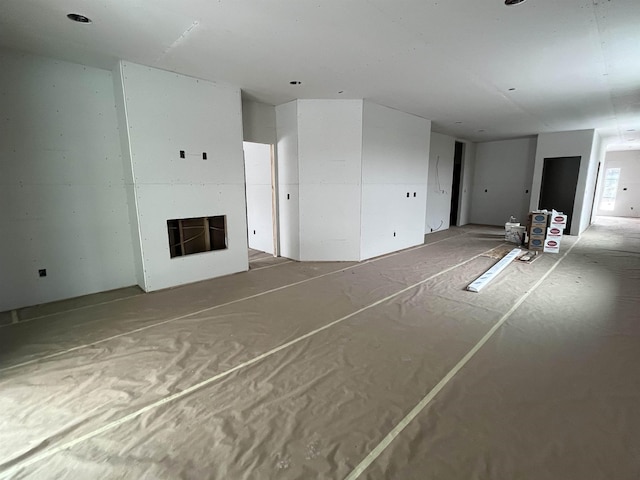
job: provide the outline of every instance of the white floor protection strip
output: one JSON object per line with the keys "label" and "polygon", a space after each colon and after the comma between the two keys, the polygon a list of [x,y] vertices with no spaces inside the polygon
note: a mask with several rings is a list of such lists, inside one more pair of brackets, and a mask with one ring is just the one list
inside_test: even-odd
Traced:
{"label": "white floor protection strip", "polygon": [[[23,320],[19,320],[18,317],[17,310],[12,311],[12,323],[5,325],[0,325],[0,328],[9,327],[17,323],[25,323],[40,319],[63,314],[71,312],[90,308],[120,301],[135,297],[139,295],[144,295],[144,291],[139,294],[132,295],[111,300],[60,311],[34,317]],[[466,230],[465,232],[425,244],[420,245],[403,250],[378,257],[366,261],[363,263],[368,263],[418,249],[421,248],[439,243],[446,240],[459,237],[467,234]],[[250,272],[274,267],[295,262],[292,260],[271,265],[248,270]]]}
{"label": "white floor protection strip", "polygon": [[144,292],[140,292],[139,294],[130,295],[92,304],[64,310],[57,312],[33,317],[22,320],[21,321],[18,317],[17,309],[12,312],[16,312],[15,317],[16,320],[11,323],[13,324],[1,325],[0,324],[0,328],[10,327],[16,324],[21,324],[30,322],[44,318],[77,311],[113,303],[132,298],[142,295],[144,295]]}
{"label": "white floor protection strip", "polygon": [[544,281],[570,252],[578,242],[579,238],[525,294],[521,297],[459,362],[436,385],[383,439],[354,469],[344,480],[356,480],[382,453],[393,441],[429,404],[438,394],[471,359],[520,306]]}
{"label": "white floor protection strip", "polygon": [[196,315],[241,302],[286,289],[295,286],[310,282],[314,280],[338,273],[354,269],[384,259],[439,243],[446,240],[467,234],[463,234],[445,238],[437,241],[392,253],[372,259],[347,267],[279,287],[245,297],[209,307],[148,325],[92,342],[67,349],[62,351],[47,355],[6,367],[0,368],[1,372],[32,364],[68,353],[86,348],[132,334],[137,333],[153,328]]}
{"label": "white floor protection strip", "polygon": [[292,259],[287,261],[278,263],[272,265],[262,266],[264,267],[259,267],[248,270],[248,272],[252,272],[260,270],[267,269],[279,266],[290,263],[293,263]]}
{"label": "white floor protection strip", "polygon": [[401,290],[385,297],[352,313],[335,320],[325,325],[270,350],[238,365],[174,394],[161,399],[89,433],[45,451],[28,459],[23,462],[15,464],[0,474],[0,479],[10,477],[22,469],[106,432],[114,429],[119,426],[140,416],[147,412],[188,395],[237,371],[252,365],[304,340],[347,320],[369,309],[379,305],[387,301],[474,260],[490,252],[492,248],[464,261],[443,270]]}
{"label": "white floor protection strip", "polygon": [[[12,319],[15,311],[15,318],[16,320],[11,323],[25,323],[40,319],[64,314],[72,312],[113,303],[146,294],[143,292],[138,293],[140,294],[131,295],[110,300],[91,304],[47,314],[33,317],[23,320],[18,319],[16,310],[12,311]],[[293,263],[293,260],[282,262],[275,264],[248,270],[247,272],[251,272],[271,268],[289,263]],[[0,328],[12,325],[0,325]]]}
{"label": "white floor protection strip", "polygon": [[500,273],[521,253],[521,249],[515,248],[482,275],[469,285],[466,290],[477,293],[495,278]]}

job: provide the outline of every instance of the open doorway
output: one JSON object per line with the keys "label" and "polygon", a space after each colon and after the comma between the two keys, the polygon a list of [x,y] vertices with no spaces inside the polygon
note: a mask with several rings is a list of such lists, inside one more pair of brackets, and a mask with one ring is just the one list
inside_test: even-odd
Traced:
{"label": "open doorway", "polygon": [[247,235],[249,251],[249,261],[250,269],[263,266],[273,260],[278,254],[277,245],[278,247],[275,208],[275,197],[274,150],[273,145],[248,142],[243,142],[245,169],[246,200],[247,208]]}
{"label": "open doorway", "polygon": [[464,151],[464,143],[455,141],[454,163],[452,184],[451,195],[450,226],[457,226],[459,222],[460,199],[462,175],[462,166]]}

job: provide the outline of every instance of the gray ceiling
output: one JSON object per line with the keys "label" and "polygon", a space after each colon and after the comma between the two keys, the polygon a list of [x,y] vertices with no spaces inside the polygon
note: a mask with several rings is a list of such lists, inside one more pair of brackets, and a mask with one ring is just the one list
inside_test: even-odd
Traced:
{"label": "gray ceiling", "polygon": [[[595,128],[622,148],[640,148],[640,0],[531,0],[508,8],[501,0],[114,0],[3,0],[0,6],[0,46],[110,69],[117,58],[242,87],[244,97],[276,105],[297,98],[363,98],[433,120],[433,130],[474,141],[496,140],[546,132]],[[92,25],[75,24],[65,17],[72,11],[91,17]],[[292,87],[290,80],[300,80],[303,84]]]}

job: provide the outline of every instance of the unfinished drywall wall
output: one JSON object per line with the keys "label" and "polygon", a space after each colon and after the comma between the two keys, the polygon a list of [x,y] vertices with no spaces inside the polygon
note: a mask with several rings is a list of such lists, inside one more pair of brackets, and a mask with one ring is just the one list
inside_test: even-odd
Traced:
{"label": "unfinished drywall wall", "polygon": [[271,146],[266,144],[247,142],[243,143],[244,152],[247,207],[248,244],[250,248],[273,254],[274,250],[272,202],[271,161]]}
{"label": "unfinished drywall wall", "polygon": [[581,156],[581,161],[573,213],[574,219],[569,234],[578,235],[587,228],[592,205],[591,199],[587,198],[596,181],[595,173],[597,169],[598,155],[593,155],[595,130],[585,130],[539,134],[537,141],[533,179],[531,191],[530,209],[537,209],[540,197],[544,159],[549,158]]}
{"label": "unfinished drywall wall", "polygon": [[[626,151],[615,151],[607,152],[602,168],[602,183],[596,203],[596,215],[601,215],[621,217],[640,217],[640,150],[628,150]],[[620,169],[618,181],[608,181],[606,172],[610,169]]]}
{"label": "unfinished drywall wall", "polygon": [[396,110],[365,101],[363,106],[362,189],[362,221],[361,258],[365,259],[423,243],[424,239],[424,223],[426,203],[429,149],[431,134],[431,121]]}
{"label": "unfinished drywall wall", "polygon": [[[246,211],[245,202],[240,89],[121,61],[120,71],[126,123],[119,128],[127,128],[138,224],[139,240],[143,267],[143,289],[150,291],[228,274],[248,269]],[[170,258],[166,220],[173,219],[215,216],[226,215],[227,249],[180,257]]]}
{"label": "unfinished drywall wall", "polygon": [[280,241],[281,255],[298,260],[310,261],[339,260],[358,260],[360,244],[360,199],[362,131],[362,100],[299,100],[276,107],[278,133],[278,158]]}
{"label": "unfinished drywall wall", "polygon": [[243,136],[244,141],[256,143],[273,144],[277,143],[276,122],[276,112],[274,106],[258,102],[242,99]]}
{"label": "unfinished drywall wall", "polygon": [[424,234],[425,203],[431,121],[361,100],[299,100],[276,107],[278,127],[278,154],[280,190],[280,231],[281,255],[300,260],[355,260],[368,258],[422,243]]}
{"label": "unfinished drywall wall", "polygon": [[464,142],[464,148],[461,178],[462,182],[460,194],[460,198],[458,216],[458,224],[461,226],[470,223],[472,202],[473,180],[475,170],[476,144],[471,142]]}
{"label": "unfinished drywall wall", "polygon": [[583,198],[583,205],[580,216],[580,232],[584,231],[591,223],[592,218],[595,213],[596,207],[596,193],[598,177],[598,168],[600,164],[604,162],[606,153],[606,145],[602,140],[598,132],[594,132],[591,154],[589,161],[585,187]]}
{"label": "unfinished drywall wall", "polygon": [[277,133],[277,162],[279,231],[280,255],[295,260],[300,260],[299,196],[298,142],[297,100],[276,107]]}
{"label": "unfinished drywall wall", "polygon": [[536,138],[523,138],[510,140],[478,143],[476,151],[475,166],[475,172],[472,187],[471,223],[487,225],[503,225],[514,215],[519,222],[526,222],[527,215],[529,210],[533,172],[535,161]]}
{"label": "unfinished drywall wall", "polygon": [[432,132],[430,145],[428,183],[426,204],[425,233],[448,229],[451,204],[451,194],[455,148],[455,139],[449,136]]}
{"label": "unfinished drywall wall", "polygon": [[362,136],[362,100],[298,100],[298,152],[300,192],[300,260],[360,260],[360,200]]}
{"label": "unfinished drywall wall", "polygon": [[[0,214],[3,232],[0,238],[0,311],[128,286],[135,284],[131,237],[129,227],[111,72],[47,58],[0,50],[0,108],[3,120],[0,132]],[[46,269],[46,277],[39,277],[39,269]]]}

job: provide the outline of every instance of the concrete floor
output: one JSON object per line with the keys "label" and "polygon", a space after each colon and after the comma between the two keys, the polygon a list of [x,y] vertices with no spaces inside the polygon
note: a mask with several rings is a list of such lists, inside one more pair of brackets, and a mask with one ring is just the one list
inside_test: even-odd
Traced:
{"label": "concrete floor", "polygon": [[361,263],[298,263],[279,258],[240,274],[149,294],[130,289],[20,311],[20,323],[0,325],[0,478],[145,478],[296,479],[300,478],[435,479],[640,479],[640,314],[640,220],[600,218],[581,238],[565,237],[560,255],[545,255],[531,264],[516,261],[481,293],[466,292],[464,287],[496,262],[496,249],[504,249],[498,228],[466,227],[428,235],[428,244]]}

